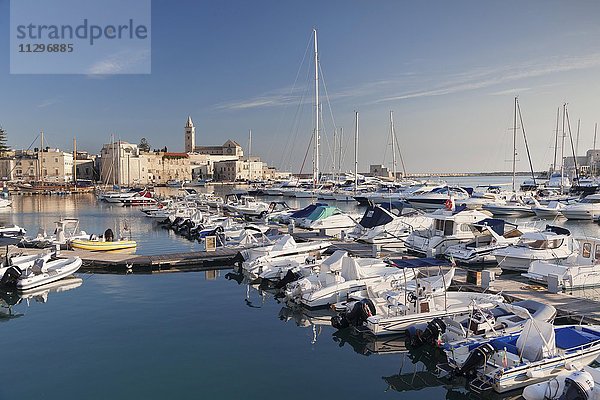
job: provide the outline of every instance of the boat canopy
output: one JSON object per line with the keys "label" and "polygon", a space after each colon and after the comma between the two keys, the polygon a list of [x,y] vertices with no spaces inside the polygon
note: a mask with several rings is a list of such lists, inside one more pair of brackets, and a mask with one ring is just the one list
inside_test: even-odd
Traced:
{"label": "boat canopy", "polygon": [[319,206],[314,209],[312,213],[305,218],[312,221],[322,220],[336,214],[341,213],[341,212],[337,207],[331,206]]}
{"label": "boat canopy", "polygon": [[563,235],[567,236],[571,235],[571,233],[568,229],[561,227],[549,225],[547,225],[545,229],[545,230],[549,232],[553,232],[557,234],[558,235]]}
{"label": "boat canopy", "polygon": [[487,218],[478,222],[473,226],[486,226],[488,227],[500,236],[504,236],[506,225],[510,225],[514,228],[517,228],[517,225],[509,223],[501,219]]}
{"label": "boat canopy", "polygon": [[366,210],[362,218],[359,223],[363,228],[369,229],[378,226],[382,226],[387,224],[394,219],[389,211],[380,206],[369,206]]}
{"label": "boat canopy", "polygon": [[324,260],[323,261],[320,268],[320,273],[335,272],[342,270],[342,260],[348,256],[348,252],[341,250],[336,250],[335,252]]}
{"label": "boat canopy", "polygon": [[298,245],[294,239],[291,235],[285,235],[279,239],[273,246],[272,251],[280,251],[288,249],[294,248]]}
{"label": "boat canopy", "polygon": [[317,207],[322,206],[327,206],[327,204],[325,203],[314,203],[316,204],[311,204],[306,207],[291,214],[290,218],[304,218],[310,215]]}

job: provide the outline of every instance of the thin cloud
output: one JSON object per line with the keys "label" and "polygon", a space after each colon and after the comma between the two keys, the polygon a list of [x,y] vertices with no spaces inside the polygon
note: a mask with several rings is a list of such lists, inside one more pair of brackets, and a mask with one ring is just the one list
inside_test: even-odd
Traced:
{"label": "thin cloud", "polygon": [[505,66],[488,70],[477,70],[452,76],[443,84],[436,88],[407,92],[394,95],[379,99],[373,103],[380,103],[408,99],[424,97],[439,96],[480,89],[496,85],[508,83],[523,79],[539,77],[557,73],[596,68],[600,66],[600,54],[592,54],[592,55],[581,57],[570,57],[556,58],[541,62],[531,62],[527,64]]}
{"label": "thin cloud", "polygon": [[61,101],[60,98],[56,97],[55,98],[51,98],[43,100],[42,102],[37,105],[37,108],[45,108],[51,106],[60,102]]}
{"label": "thin cloud", "polygon": [[109,56],[102,60],[96,62],[89,67],[86,73],[88,77],[96,78],[114,74],[123,74],[132,73],[140,65],[149,62],[150,52],[147,50],[140,50],[138,51],[120,51]]}

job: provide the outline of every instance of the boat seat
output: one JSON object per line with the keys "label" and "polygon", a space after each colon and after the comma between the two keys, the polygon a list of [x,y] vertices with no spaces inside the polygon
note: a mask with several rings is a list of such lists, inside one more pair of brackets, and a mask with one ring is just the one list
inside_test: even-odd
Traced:
{"label": "boat seat", "polygon": [[600,340],[600,338],[598,335],[586,330],[576,330],[572,328],[563,328],[561,329],[557,329],[555,335],[556,345],[558,348],[565,349],[582,346],[587,344],[595,340]]}

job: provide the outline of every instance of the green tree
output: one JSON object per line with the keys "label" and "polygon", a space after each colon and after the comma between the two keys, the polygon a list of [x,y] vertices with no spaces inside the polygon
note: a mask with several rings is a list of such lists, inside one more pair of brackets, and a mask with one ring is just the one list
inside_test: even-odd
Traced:
{"label": "green tree", "polygon": [[148,152],[150,151],[150,145],[147,140],[146,138],[142,138],[138,146],[141,151]]}
{"label": "green tree", "polygon": [[7,134],[5,130],[0,125],[0,153],[8,151],[10,149],[7,144]]}

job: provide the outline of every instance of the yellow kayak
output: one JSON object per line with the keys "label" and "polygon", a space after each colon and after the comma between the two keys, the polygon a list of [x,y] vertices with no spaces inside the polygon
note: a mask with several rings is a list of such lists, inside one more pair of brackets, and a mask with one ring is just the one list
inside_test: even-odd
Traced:
{"label": "yellow kayak", "polygon": [[90,240],[77,239],[71,241],[71,247],[73,248],[91,251],[106,251],[128,249],[137,247],[137,242],[130,240],[111,241],[107,242],[106,241]]}

